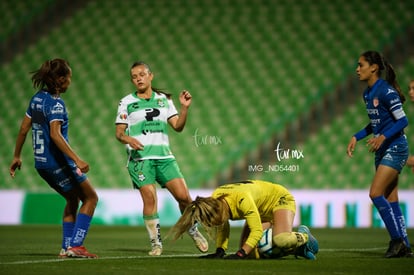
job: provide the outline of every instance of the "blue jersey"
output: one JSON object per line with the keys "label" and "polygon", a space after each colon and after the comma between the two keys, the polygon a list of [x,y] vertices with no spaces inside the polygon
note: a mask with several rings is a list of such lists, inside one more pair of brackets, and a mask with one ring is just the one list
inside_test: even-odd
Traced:
{"label": "blue jersey", "polygon": [[386,146],[382,146],[384,149],[401,138],[404,138],[404,129],[400,130],[399,132],[390,134],[390,129],[397,123],[396,121],[407,117],[402,107],[402,103],[398,92],[383,79],[379,79],[372,87],[368,88],[364,91],[363,96],[370,122],[371,129],[374,136],[378,136],[382,134],[386,135]]}
{"label": "blue jersey", "polygon": [[33,152],[34,150],[35,167],[38,169],[50,169],[57,168],[69,165],[74,166],[75,165],[73,161],[61,152],[51,139],[50,134],[50,123],[57,120],[62,122],[61,131],[63,137],[68,143],[68,117],[64,101],[59,97],[53,97],[50,93],[41,90],[34,95],[31,100],[28,108],[26,112],[26,115],[31,118],[32,124]]}

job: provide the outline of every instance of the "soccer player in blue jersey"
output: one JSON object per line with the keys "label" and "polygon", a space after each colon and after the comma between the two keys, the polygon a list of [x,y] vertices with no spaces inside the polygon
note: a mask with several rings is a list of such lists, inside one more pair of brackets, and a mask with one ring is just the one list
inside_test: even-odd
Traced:
{"label": "soccer player in blue jersey", "polygon": [[[98,196],[85,174],[89,169],[88,163],[81,159],[70,146],[68,140],[68,114],[64,102],[60,96],[65,93],[71,83],[72,71],[67,61],[60,59],[53,59],[42,64],[40,68],[33,72],[32,78],[33,86],[39,90],[31,99],[23,120],[17,137],[13,159],[9,168],[10,174],[14,179],[16,169],[20,169],[22,164],[21,153],[28,132],[32,128],[32,135],[35,167],[39,175],[56,191],[67,201],[63,213],[63,230],[62,246],[59,257],[93,258],[98,258],[95,254],[89,253],[83,245],[98,201]],[[78,212],[80,200],[82,203]]]}
{"label": "soccer player in blue jersey", "polygon": [[399,204],[398,193],[398,177],[408,158],[408,143],[403,129],[409,124],[402,106],[405,98],[396,79],[396,75],[392,66],[376,51],[367,51],[360,56],[356,70],[359,79],[368,85],[362,96],[363,97],[370,122],[352,137],[347,147],[347,156],[352,157],[357,142],[372,134],[367,143],[369,151],[375,153],[375,165],[376,171],[370,187],[369,195],[381,217],[391,238],[388,249],[385,254],[385,258],[404,257],[413,257],[408,239],[404,218]]}
{"label": "soccer player in blue jersey", "polygon": [[[128,153],[128,169],[132,182],[133,188],[139,190],[143,203],[143,216],[145,225],[148,232],[151,245],[150,256],[158,256],[162,254],[162,241],[160,231],[160,224],[157,207],[156,183],[170,192],[178,203],[181,211],[192,201],[186,183],[173,154],[170,149],[167,130],[169,125],[174,131],[181,132],[184,128],[192,97],[188,91],[181,91],[179,98],[181,106],[179,114],[176,109],[170,95],[160,91],[152,86],[152,80],[154,76],[148,65],[141,61],[137,61],[131,67],[130,71],[131,81],[137,90],[122,98],[119,104],[116,120],[116,139],[126,146]],[[198,230],[195,224],[188,232],[198,249],[202,252],[208,252],[208,242]]]}

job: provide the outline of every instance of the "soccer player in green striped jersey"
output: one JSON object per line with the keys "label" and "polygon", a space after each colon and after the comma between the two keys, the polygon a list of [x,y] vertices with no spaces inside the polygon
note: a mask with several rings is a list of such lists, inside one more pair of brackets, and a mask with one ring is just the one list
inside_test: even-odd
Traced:
{"label": "soccer player in green striped jersey", "polygon": [[[175,131],[180,132],[184,129],[187,117],[188,110],[191,104],[191,94],[185,90],[180,93],[179,99],[181,106],[179,114],[175,107],[170,95],[152,87],[153,74],[150,68],[146,63],[140,61],[134,63],[131,68],[131,80],[136,89],[135,92],[122,98],[119,104],[116,120],[116,138],[126,146],[128,154],[128,162],[127,166],[134,189],[139,189],[143,202],[143,214],[144,222],[148,232],[152,248],[148,255],[159,256],[162,252],[162,246],[159,217],[157,207],[156,183],[170,192],[178,203],[181,211],[192,202],[186,183],[173,154],[170,149],[167,130],[169,124]],[[195,224],[188,232],[201,252],[208,252],[208,243],[198,230]]]}

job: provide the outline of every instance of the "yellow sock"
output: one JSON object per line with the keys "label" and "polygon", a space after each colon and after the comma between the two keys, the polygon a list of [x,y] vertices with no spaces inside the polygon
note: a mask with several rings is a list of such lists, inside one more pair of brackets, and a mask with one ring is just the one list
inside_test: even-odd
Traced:
{"label": "yellow sock", "polygon": [[306,234],[295,232],[283,232],[273,237],[273,243],[278,247],[285,250],[293,249],[300,246],[304,244],[308,241],[308,235]]}

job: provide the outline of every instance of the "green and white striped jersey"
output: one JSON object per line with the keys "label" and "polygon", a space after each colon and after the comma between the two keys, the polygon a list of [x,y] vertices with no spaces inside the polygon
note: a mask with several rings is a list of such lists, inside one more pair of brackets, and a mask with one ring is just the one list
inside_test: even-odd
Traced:
{"label": "green and white striped jersey", "polygon": [[167,98],[166,94],[158,93],[153,91],[152,95],[150,99],[144,99],[140,98],[134,93],[128,95],[121,99],[119,104],[115,124],[127,124],[127,134],[139,140],[144,146],[144,150],[133,150],[128,144],[127,149],[131,158],[135,160],[152,159],[161,159],[174,158],[169,145],[169,140],[167,131],[168,127],[168,119],[178,114],[176,109],[172,100]]}

